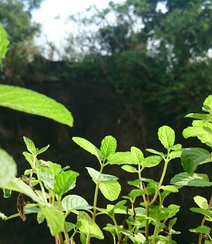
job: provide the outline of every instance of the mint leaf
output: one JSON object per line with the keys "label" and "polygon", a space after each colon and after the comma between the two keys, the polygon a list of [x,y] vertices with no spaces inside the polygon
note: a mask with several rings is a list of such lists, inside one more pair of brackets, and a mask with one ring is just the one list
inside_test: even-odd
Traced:
{"label": "mint leaf", "polygon": [[116,150],[117,146],[117,143],[115,138],[111,136],[107,136],[102,140],[100,149],[102,153],[104,156],[104,158],[107,158],[110,154],[114,154]]}
{"label": "mint leaf", "polygon": [[49,118],[54,120],[60,123],[67,125],[71,127],[73,126],[73,118],[70,112],[61,104],[55,101],[55,100],[44,95],[31,90],[13,86],[0,85],[0,106],[8,107],[9,108],[27,113],[41,116]]}
{"label": "mint leaf", "polygon": [[171,127],[167,126],[163,126],[159,128],[158,133],[158,138],[161,142],[163,146],[167,149],[171,149],[173,147],[175,140],[175,133],[173,129]]}
{"label": "mint leaf", "polygon": [[9,43],[8,39],[7,38],[7,34],[4,28],[0,22],[0,65],[1,63],[1,59],[5,57],[7,51],[7,47]]}
{"label": "mint leaf", "polygon": [[102,193],[106,199],[111,200],[109,201],[113,201],[117,199],[121,191],[121,185],[115,180],[111,180],[113,181],[108,181],[102,182],[99,184],[99,188]]}
{"label": "mint leaf", "polygon": [[80,196],[76,195],[69,195],[65,197],[64,197],[62,201],[62,206],[66,212],[68,212],[74,209],[79,209],[77,210],[82,209],[80,210],[85,209],[89,209],[93,207],[91,206],[90,206],[86,200]]}

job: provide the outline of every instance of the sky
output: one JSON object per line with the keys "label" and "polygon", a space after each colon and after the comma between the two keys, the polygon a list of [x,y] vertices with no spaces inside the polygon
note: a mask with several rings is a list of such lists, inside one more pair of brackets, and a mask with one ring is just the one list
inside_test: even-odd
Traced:
{"label": "sky", "polygon": [[[37,38],[36,41],[39,45],[44,45],[48,42],[52,42],[58,47],[64,44],[64,37],[67,36],[67,33],[74,33],[76,26],[70,24],[72,23],[67,24],[67,19],[69,15],[77,14],[77,12],[81,12],[92,5],[96,5],[100,9],[107,7],[110,0],[44,0],[41,5],[41,8],[32,12],[34,21],[42,24],[42,32],[41,37]],[[113,2],[118,3],[124,2],[122,0],[113,0]]]}

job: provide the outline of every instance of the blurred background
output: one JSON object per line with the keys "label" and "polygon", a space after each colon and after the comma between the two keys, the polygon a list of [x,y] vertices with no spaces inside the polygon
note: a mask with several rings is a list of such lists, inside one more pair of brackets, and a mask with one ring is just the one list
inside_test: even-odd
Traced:
{"label": "blurred background", "polygon": [[[21,113],[0,107],[0,145],[12,155],[17,162],[19,176],[28,166],[21,154],[25,149],[22,137],[26,136],[33,140],[38,148],[50,144],[50,148],[41,158],[69,166],[80,173],[75,191],[85,197],[91,205],[94,188],[92,181],[83,167],[92,165],[98,169],[98,161],[73,143],[72,136],[80,136],[86,138],[99,147],[104,136],[111,135],[117,139],[119,151],[129,150],[131,146],[137,146],[147,155],[145,148],[162,149],[157,139],[157,129],[163,125],[170,125],[176,132],[176,143],[181,143],[185,146],[202,146],[196,139],[183,140],[182,131],[191,121],[182,117],[191,112],[200,112],[204,99],[212,93],[212,0],[128,0],[117,1],[89,0],[75,1],[69,0],[0,0],[0,20],[7,32],[10,42],[7,54],[0,67],[0,83],[28,88],[40,92],[53,98],[65,105],[72,113],[75,120],[74,127],[70,128],[47,119]],[[21,219],[4,222],[0,220],[0,244],[55,243],[44,223],[38,226],[35,216],[29,216],[24,224]],[[209,198],[211,189],[184,188],[179,193],[170,196],[166,204],[175,203],[182,206],[175,229],[182,231],[182,235],[172,237],[178,243],[190,244],[197,241],[197,236],[188,232],[189,228],[197,227],[200,223],[200,217],[189,211],[189,207],[195,206],[192,197],[198,194]],[[16,212],[16,193],[11,200],[0,198],[0,211],[8,215]],[[127,194],[130,189],[126,182],[134,177],[117,168],[116,172],[123,187],[121,195]],[[167,184],[175,174],[183,171],[180,161],[178,159],[170,165],[166,180]],[[161,166],[144,173],[148,177],[159,178]],[[100,196],[99,204],[105,207],[106,201]],[[112,243],[108,236],[102,243]],[[205,170],[205,166],[201,166],[201,173]],[[207,173],[211,168],[207,164]],[[109,167],[108,172],[115,171]],[[97,240],[92,243],[101,243]]]}

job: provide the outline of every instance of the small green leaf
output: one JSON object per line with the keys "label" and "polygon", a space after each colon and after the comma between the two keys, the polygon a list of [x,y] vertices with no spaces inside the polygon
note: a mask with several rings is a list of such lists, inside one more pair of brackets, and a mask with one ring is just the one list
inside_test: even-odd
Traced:
{"label": "small green leaf", "polygon": [[89,174],[94,181],[97,182],[101,182],[115,180],[119,179],[115,176],[107,174],[103,174],[94,169],[90,167],[86,167],[86,170],[87,168]]}
{"label": "small green leaf", "polygon": [[163,158],[165,158],[165,154],[162,152],[157,151],[153,149],[148,149],[150,148],[146,149],[147,152],[151,152],[150,153],[159,155]]}
{"label": "small green leaf", "polygon": [[210,228],[207,226],[202,225],[198,227],[193,229],[189,229],[190,232],[198,233],[202,233],[208,235],[210,234],[211,228]]}
{"label": "small green leaf", "polygon": [[115,180],[111,180],[113,181],[108,181],[102,182],[99,184],[99,188],[102,193],[106,199],[111,200],[109,201],[113,201],[117,199],[121,191],[121,185]]}
{"label": "small green leaf", "polygon": [[53,236],[54,236],[63,231],[65,222],[65,217],[63,213],[64,212],[59,211],[55,208],[53,206],[51,207],[39,205],[39,206],[41,210],[41,214],[46,218],[47,224],[49,228],[52,235]]}
{"label": "small green leaf", "polygon": [[142,151],[139,149],[135,147],[131,147],[131,152],[134,158],[136,159],[137,163],[138,164],[142,162],[140,161],[142,161],[144,157]]}
{"label": "small green leaf", "polygon": [[49,145],[46,146],[42,148],[37,151],[37,155],[45,152],[46,150],[47,152],[47,149],[51,146]]}
{"label": "small green leaf", "polygon": [[195,207],[190,208],[190,210],[192,210],[190,211],[201,214],[210,218],[211,218],[212,214],[209,210],[204,209]]}
{"label": "small green leaf", "polygon": [[27,113],[41,116],[49,118],[54,120],[60,123],[67,125],[71,127],[73,126],[73,118],[70,112],[61,104],[55,101],[55,100],[44,95],[31,90],[26,89],[19,87],[10,86],[4,85],[0,85],[0,106],[8,107],[9,108]]}
{"label": "small green leaf", "polygon": [[89,209],[93,207],[91,206],[90,206],[86,200],[80,196],[76,195],[69,195],[65,197],[64,197],[62,201],[62,206],[66,212],[68,212],[74,209],[79,209],[77,210],[82,209],[80,210],[85,209]]}
{"label": "small green leaf", "polygon": [[24,136],[23,138],[26,145],[27,149],[31,154],[36,155],[37,151],[37,150],[33,141],[30,139]]}
{"label": "small green leaf", "polygon": [[10,198],[12,194],[12,191],[9,189],[3,189],[4,197],[5,198]]}
{"label": "small green leaf", "polygon": [[134,189],[130,191],[129,195],[133,202],[135,201],[135,199],[139,196],[141,196],[147,193],[143,190],[139,189]]}
{"label": "small green leaf", "polygon": [[98,158],[99,161],[102,161],[104,157],[103,157],[102,153],[97,147],[87,140],[83,138],[77,137],[73,137],[72,140],[82,148],[90,153],[94,155]]}
{"label": "small green leaf", "polygon": [[4,150],[0,148],[0,184],[1,188],[3,188],[16,176],[17,172],[17,167],[15,162],[13,158]]}
{"label": "small green leaf", "polygon": [[180,173],[176,175],[171,179],[170,183],[175,185],[184,186],[188,186],[203,187],[207,187],[212,186],[212,182],[210,182],[208,176],[205,174],[198,174],[194,173],[192,176],[190,175],[186,172],[182,173]]}
{"label": "small green leaf", "polygon": [[211,115],[212,111],[212,95],[209,95],[205,100],[203,103],[204,108],[208,110],[208,112],[209,110]]}
{"label": "small green leaf", "polygon": [[173,129],[168,126],[163,126],[159,128],[158,133],[158,137],[162,144],[166,149],[171,149],[173,147],[175,140],[175,133]]}
{"label": "small green leaf", "polygon": [[108,158],[108,163],[112,165],[118,164],[116,165],[129,164],[137,164],[137,162],[135,158],[135,157],[132,156],[131,152],[116,152],[115,154],[111,154]]}
{"label": "small green leaf", "polygon": [[8,217],[4,214],[0,212],[0,218],[4,220],[8,219],[6,218]]}
{"label": "small green leaf", "polygon": [[131,173],[137,173],[138,171],[136,168],[130,165],[125,165],[121,167],[124,171]]}
{"label": "small green leaf", "polygon": [[0,22],[0,65],[1,63],[1,59],[5,57],[7,51],[7,47],[9,43],[8,39],[7,38],[7,34],[4,28]]}
{"label": "small green leaf", "polygon": [[78,221],[80,231],[85,234],[85,235],[90,237],[94,237],[98,239],[104,239],[103,233],[99,227],[94,221],[87,213],[82,211],[81,213],[80,211],[77,217],[77,223]]}
{"label": "small green leaf", "polygon": [[161,156],[149,156],[145,158],[144,158],[142,162],[141,163],[142,167],[145,168],[149,168],[157,166],[160,162],[161,162],[162,158]]}
{"label": "small green leaf", "polygon": [[171,149],[175,151],[176,149],[177,151],[182,149],[182,145],[181,144],[178,144],[174,145]]}
{"label": "small green leaf", "polygon": [[191,113],[185,116],[187,118],[200,119],[201,120],[212,121],[212,114],[201,114]]}
{"label": "small green leaf", "polygon": [[107,136],[102,140],[100,149],[102,153],[104,156],[104,158],[107,158],[110,154],[114,154],[116,150],[117,146],[117,143],[115,138],[111,136]]}
{"label": "small green leaf", "polygon": [[165,185],[167,186],[163,186],[160,188],[164,191],[167,191],[175,193],[179,192],[178,191],[177,187],[170,185]]}
{"label": "small green leaf", "polygon": [[180,150],[175,150],[170,153],[169,155],[169,159],[171,159],[180,158],[182,153],[183,149],[178,149]]}
{"label": "small green leaf", "polygon": [[207,199],[201,196],[198,196],[198,195],[194,197],[194,200],[197,205],[202,209],[203,209],[207,210],[208,208],[208,203]]}
{"label": "small green leaf", "polygon": [[141,182],[143,181],[141,179],[137,179],[133,181],[130,181],[126,182],[130,185],[137,187],[139,187]]}

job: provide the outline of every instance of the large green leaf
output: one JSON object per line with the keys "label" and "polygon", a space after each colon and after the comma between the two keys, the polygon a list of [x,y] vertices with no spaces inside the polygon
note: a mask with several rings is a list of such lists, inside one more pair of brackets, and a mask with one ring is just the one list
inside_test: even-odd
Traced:
{"label": "large green leaf", "polygon": [[137,164],[137,160],[136,159],[132,154],[131,152],[116,152],[115,154],[111,154],[108,158],[108,163],[112,165],[117,164],[117,165],[128,164]]}
{"label": "large green leaf", "polygon": [[99,227],[89,215],[85,212],[79,212],[78,217],[77,215],[77,220],[79,227],[80,231],[90,237],[94,237],[100,239],[104,239],[103,233]]}
{"label": "large green leaf", "polygon": [[63,198],[62,202],[62,206],[66,212],[68,212],[74,209],[79,209],[77,210],[82,209],[80,210],[85,209],[89,209],[93,207],[91,206],[90,206],[86,200],[80,196],[76,195],[67,195],[67,196]]}
{"label": "large green leaf", "polygon": [[8,39],[7,38],[7,34],[5,30],[4,29],[4,28],[0,22],[0,65],[1,63],[1,59],[5,57],[7,51],[7,47],[9,43]]}
{"label": "large green leaf", "polygon": [[15,177],[17,173],[17,169],[16,164],[14,160],[7,152],[0,148],[0,186],[3,188]]}
{"label": "large green leaf", "polygon": [[138,164],[142,162],[140,161],[142,161],[144,157],[142,151],[136,147],[132,146],[134,147],[131,147],[131,152],[133,157],[136,159],[137,163]]}
{"label": "large green leaf", "polygon": [[52,119],[63,124],[65,124],[71,127],[73,126],[73,118],[70,112],[61,104],[55,101],[55,100],[44,95],[31,90],[18,87],[11,86],[5,85],[0,85],[0,106],[8,107],[9,108],[31,114],[38,115]]}
{"label": "large green leaf", "polygon": [[101,151],[94,145],[92,143],[85,139],[80,137],[72,137],[73,141],[85,150],[94,155],[98,158],[99,161],[102,161],[103,157],[104,158]]}
{"label": "large green leaf", "polygon": [[117,143],[115,138],[111,136],[107,136],[102,140],[100,149],[102,153],[104,156],[104,158],[106,158],[111,154],[115,153],[117,147]]}
{"label": "large green leaf", "polygon": [[207,187],[212,186],[212,182],[210,182],[208,176],[205,174],[198,174],[194,173],[192,176],[190,175],[186,172],[182,173],[180,173],[176,175],[171,179],[170,183],[175,185],[184,186],[188,186],[203,187]]}
{"label": "large green leaf", "polygon": [[158,129],[158,137],[162,144],[166,149],[171,149],[174,144],[175,140],[175,133],[173,129],[168,126],[163,126]]}
{"label": "large green leaf", "polygon": [[198,165],[209,162],[212,162],[212,156],[207,150],[200,148],[187,148],[182,151],[181,158],[181,162],[185,171],[191,175],[193,174],[196,169]]}

